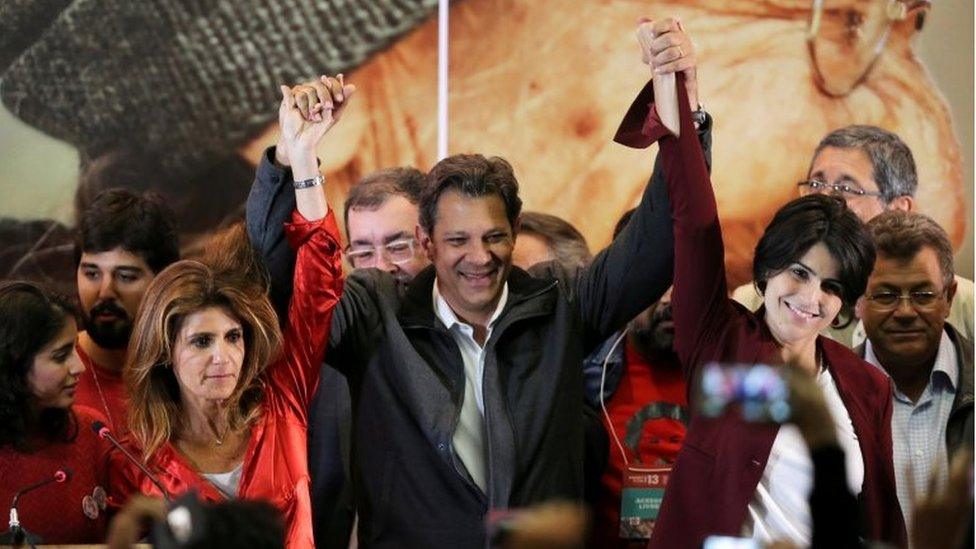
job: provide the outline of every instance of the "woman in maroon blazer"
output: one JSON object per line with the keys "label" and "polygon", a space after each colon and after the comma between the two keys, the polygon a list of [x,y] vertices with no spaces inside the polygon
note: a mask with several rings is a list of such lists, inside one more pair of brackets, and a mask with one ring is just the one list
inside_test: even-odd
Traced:
{"label": "woman in maroon blazer", "polygon": [[[707,362],[795,364],[815,377],[825,394],[846,459],[849,486],[859,498],[864,520],[863,537],[904,545],[906,536],[895,493],[890,430],[891,403],[888,380],[845,347],[819,335],[824,327],[848,318],[854,302],[864,291],[875,255],[869,234],[841,200],[825,196],[810,196],[790,202],[777,213],[756,248],[753,276],[764,295],[764,307],[753,314],[729,299],[725,275],[723,241],[713,191],[693,124],[682,75],[677,76],[681,137],[676,137],[662,125],[653,107],[653,88],[648,84],[628,111],[615,140],[629,146],[646,147],[658,141],[668,183],[674,227],[675,263],[672,303],[675,334],[674,345],[689,382]],[[745,536],[764,541],[783,538],[801,546],[811,544],[809,494],[812,483],[812,466],[807,450],[794,427],[748,423],[732,414],[710,420],[694,412],[696,395],[691,390],[692,418],[651,539],[650,547],[699,547],[708,535]]]}

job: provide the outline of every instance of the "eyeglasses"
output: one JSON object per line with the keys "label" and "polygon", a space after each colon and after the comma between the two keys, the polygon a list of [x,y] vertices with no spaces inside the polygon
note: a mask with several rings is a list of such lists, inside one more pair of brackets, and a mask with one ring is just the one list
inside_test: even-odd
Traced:
{"label": "eyeglasses", "polygon": [[859,197],[863,196],[882,197],[882,193],[866,191],[859,187],[848,184],[840,183],[828,183],[814,179],[813,180],[801,181],[797,183],[799,187],[807,187],[813,193],[824,193],[828,192],[845,197]]}
{"label": "eyeglasses", "polygon": [[933,306],[943,294],[943,292],[924,291],[918,291],[906,293],[898,293],[890,291],[884,291],[865,296],[873,305],[875,309],[882,311],[889,311],[897,308],[901,300],[908,300],[911,305],[917,310],[924,310]]}
{"label": "eyeglasses", "polygon": [[408,238],[390,242],[380,247],[367,246],[352,248],[347,248],[346,255],[354,268],[366,268],[375,266],[380,256],[384,256],[389,262],[397,265],[405,263],[411,260],[414,256],[414,238]]}
{"label": "eyeglasses", "polygon": [[930,0],[813,0],[806,38],[807,47],[817,86],[826,94],[833,97],[845,97],[866,80],[882,53],[896,23],[911,21],[916,32],[922,29],[926,13],[932,4]]}

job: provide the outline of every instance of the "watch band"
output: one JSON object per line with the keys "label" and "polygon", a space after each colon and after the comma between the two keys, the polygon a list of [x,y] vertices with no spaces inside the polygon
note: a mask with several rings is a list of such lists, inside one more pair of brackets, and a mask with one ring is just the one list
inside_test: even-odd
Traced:
{"label": "watch band", "polygon": [[293,187],[296,189],[305,189],[317,186],[323,184],[325,181],[325,177],[320,174],[312,178],[302,180],[298,180],[293,182]]}
{"label": "watch band", "polygon": [[703,106],[699,103],[697,109],[690,114],[692,114],[692,118],[696,128],[697,129],[704,125],[707,119],[707,115],[705,111]]}

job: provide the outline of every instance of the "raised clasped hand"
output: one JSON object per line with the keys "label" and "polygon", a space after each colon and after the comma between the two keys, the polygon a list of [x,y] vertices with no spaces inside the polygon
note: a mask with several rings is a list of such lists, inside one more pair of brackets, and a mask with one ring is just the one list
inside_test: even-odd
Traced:
{"label": "raised clasped hand", "polygon": [[685,85],[688,92],[689,100],[692,110],[698,106],[697,87],[697,60],[695,47],[678,18],[665,18],[654,20],[642,17],[638,22],[639,26],[637,34],[641,49],[642,61],[646,64],[657,74],[682,73],[685,78]]}
{"label": "raised clasped hand", "polygon": [[335,77],[323,76],[316,80],[291,87],[281,86],[282,99],[279,110],[279,123],[283,144],[291,157],[315,154],[315,149],[321,139],[339,121],[356,89],[355,85],[345,83],[342,73]]}

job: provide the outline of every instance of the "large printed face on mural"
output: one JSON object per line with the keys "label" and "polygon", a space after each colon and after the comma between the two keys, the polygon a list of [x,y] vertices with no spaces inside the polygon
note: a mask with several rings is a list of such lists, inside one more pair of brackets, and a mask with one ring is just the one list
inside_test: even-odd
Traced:
{"label": "large printed face on mural", "polygon": [[[828,0],[812,61],[805,38],[813,2],[806,0],[705,0],[574,2],[567,0],[466,0],[450,4],[449,153],[475,151],[507,158],[519,174],[526,208],[552,213],[576,224],[595,248],[608,242],[615,218],[638,200],[651,170],[653,150],[635,151],[613,144],[610,139],[627,106],[648,77],[633,34],[637,16],[679,16],[697,46],[700,100],[714,117],[713,180],[723,224],[731,282],[748,280],[753,246],[775,210],[796,195],[795,182],[804,178],[816,143],[829,131],[853,123],[878,125],[900,134],[915,154],[919,175],[918,210],[934,216],[958,246],[966,229],[962,195],[962,160],[944,101],[912,50],[910,39],[917,33],[915,16],[892,23],[883,52],[864,81],[857,80],[873,59],[869,53],[888,27],[883,11],[888,1]],[[341,204],[348,186],[369,172],[396,164],[428,169],[437,159],[437,17],[425,20],[344,72],[349,80],[362,83],[356,105],[322,143],[320,153],[328,178],[331,203]],[[274,143],[274,76],[253,74],[266,64],[247,62],[248,73],[212,74],[211,89],[249,89],[266,80],[270,91],[266,116],[250,101],[242,113],[223,102],[193,111],[219,113],[222,126],[246,128],[248,137],[230,148],[255,165],[264,147]],[[316,49],[292,53],[309,75],[333,69],[313,61]],[[120,110],[150,124],[160,117],[136,103]],[[195,101],[182,86],[154,87],[154,95],[166,88]],[[833,97],[822,90],[843,91],[854,84],[847,96]],[[245,195],[250,178],[242,178],[238,201]],[[264,41],[258,50],[271,52],[274,44]],[[230,213],[239,205],[230,199],[225,206]],[[155,100],[153,111],[169,103]],[[285,62],[267,65],[273,72]],[[214,201],[200,203],[211,211]],[[827,81],[818,87],[818,75]]]}

